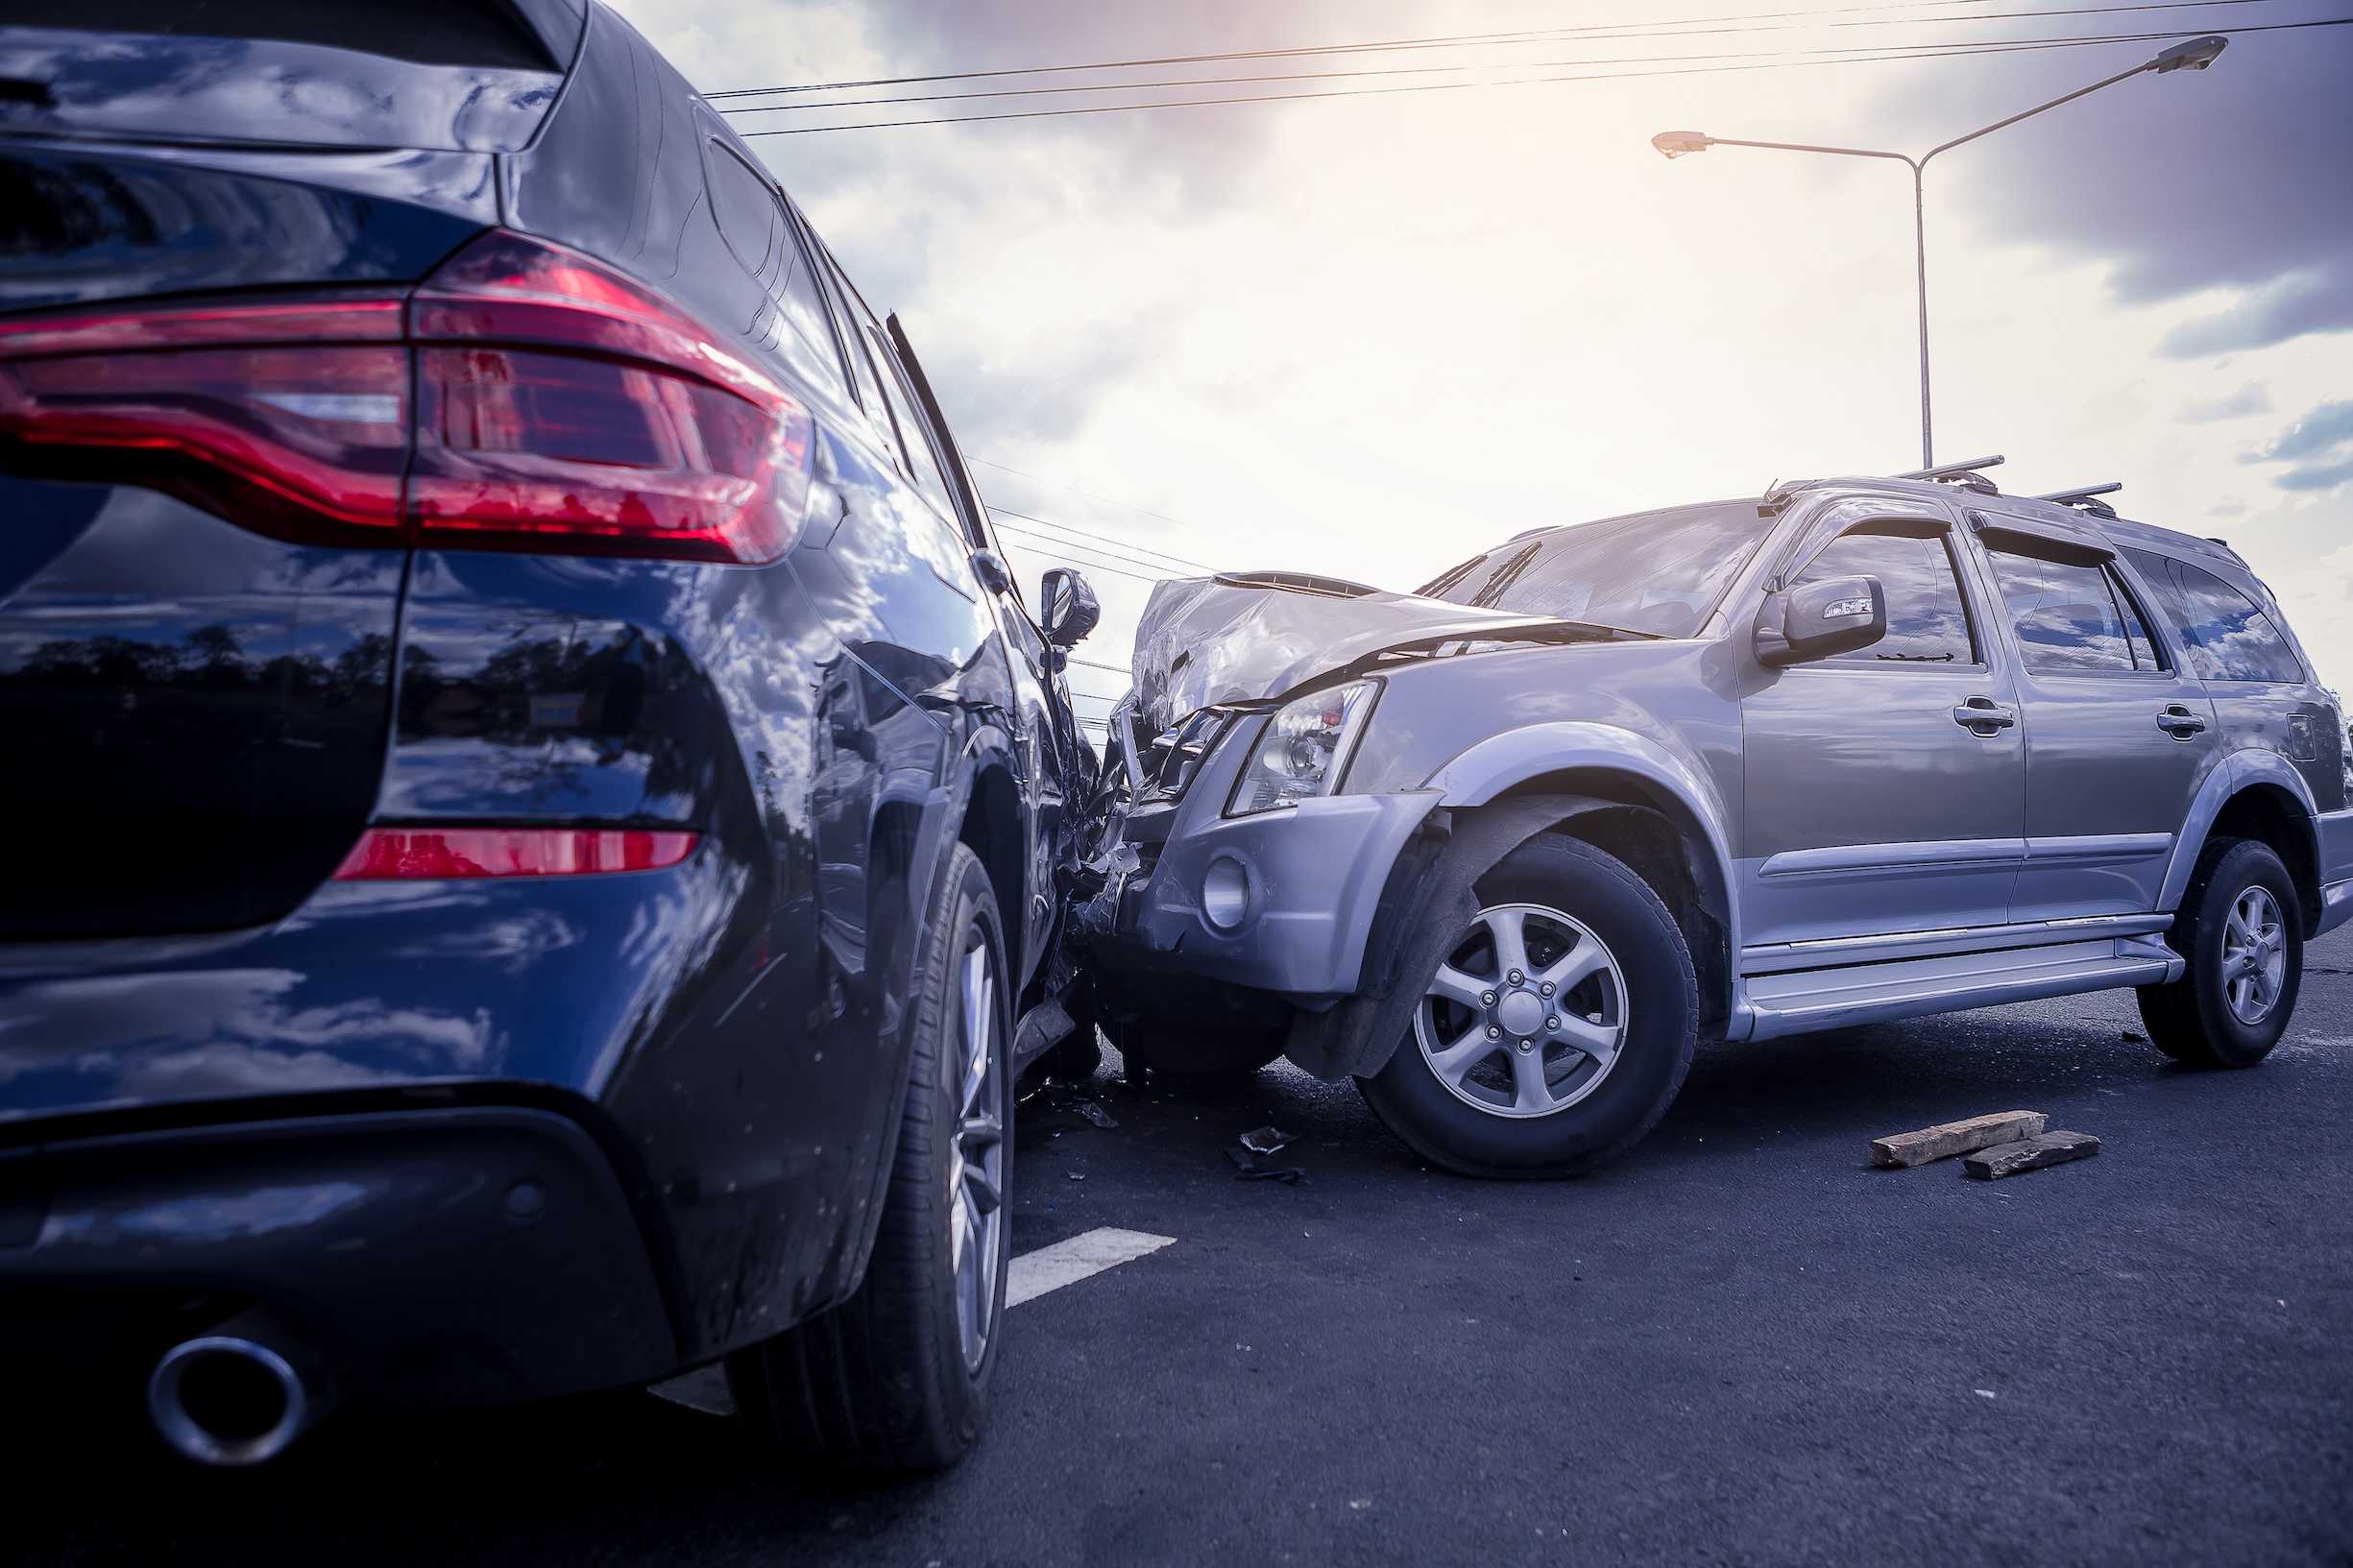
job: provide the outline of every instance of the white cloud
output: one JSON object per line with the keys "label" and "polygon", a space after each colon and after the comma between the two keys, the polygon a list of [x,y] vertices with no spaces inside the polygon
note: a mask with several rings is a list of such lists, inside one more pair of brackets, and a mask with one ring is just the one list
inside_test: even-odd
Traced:
{"label": "white cloud", "polygon": [[[1525,526],[1761,489],[1776,476],[1906,470],[1918,461],[1909,177],[1897,165],[1726,148],[1664,163],[1646,139],[1667,126],[1769,140],[1907,145],[1993,103],[2030,102],[2049,73],[2088,81],[2128,63],[2139,44],[2043,56],[1672,78],[774,138],[756,142],[877,303],[903,311],[972,453],[1185,521],[1170,527],[982,468],[983,488],[1023,510],[1220,566],[1309,567],[1402,588]],[[2194,138],[2219,108],[2240,103],[2292,51],[2238,46],[2204,78],[2134,84],[2075,104],[2055,136],[1930,182],[1928,221],[1939,455],[2007,451],[2004,489],[2032,492],[2119,478],[2127,514],[2195,532],[2247,499],[2251,471],[2201,423],[2344,395],[2344,337],[2239,331],[2228,367],[2159,354],[2199,322],[2244,312],[2266,280],[2307,261],[2233,254],[2231,230],[2194,201],[2142,210],[2107,253],[2096,224],[2063,222],[2067,190],[2039,187],[2006,207],[1998,170],[2057,148],[2095,184],[2109,161],[2140,157],[2118,128],[2162,117]],[[623,8],[701,85],[716,87],[1563,23],[1536,0],[1485,6],[1111,8],[1056,0],[969,6],[627,0]],[[2291,609],[2327,674],[2353,681],[2353,626],[2301,621],[2353,578],[2345,493],[2286,496],[2268,485],[2228,531],[2258,570],[2303,594]],[[1096,559],[1107,620],[1081,656],[1120,663],[1144,590]],[[1656,6],[1580,9],[1576,22],[1658,18]],[[2220,139],[2207,175],[2227,181],[2239,137]],[[2288,234],[2299,258],[2326,237],[2310,224]],[[1049,558],[1007,539],[1025,579]]]}

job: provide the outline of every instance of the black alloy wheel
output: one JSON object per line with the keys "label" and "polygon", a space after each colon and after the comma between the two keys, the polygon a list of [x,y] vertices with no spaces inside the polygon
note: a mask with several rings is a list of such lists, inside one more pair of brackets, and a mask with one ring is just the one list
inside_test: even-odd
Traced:
{"label": "black alloy wheel", "polygon": [[912,1063],[888,1194],[863,1283],[842,1305],[727,1358],[727,1374],[742,1419],[755,1437],[790,1463],[887,1472],[934,1470],[957,1461],[975,1442],[986,1417],[1001,1334],[1009,1238],[1006,1202],[1011,1165],[1004,943],[993,889],[977,856],[958,845],[923,933],[913,979]]}
{"label": "black alloy wheel", "polygon": [[2205,845],[2167,940],[2185,960],[2184,975],[2173,983],[2137,987],[2138,1007],[2152,1043],[2179,1063],[2201,1068],[2250,1068],[2269,1053],[2290,1022],[2299,993],[2303,952],[2300,907],[2292,878],[2275,852],[2260,840],[2221,837]]}
{"label": "black alloy wheel", "polygon": [[1378,1118],[1419,1154],[1456,1172],[1481,1177],[1540,1178],[1575,1175],[1625,1151],[1658,1123],[1682,1085],[1697,1044],[1698,998],[1694,969],[1684,936],[1657,894],[1618,859],[1584,841],[1546,832],[1516,848],[1476,884],[1481,908],[1425,987],[1412,1028],[1380,1072],[1357,1084]]}

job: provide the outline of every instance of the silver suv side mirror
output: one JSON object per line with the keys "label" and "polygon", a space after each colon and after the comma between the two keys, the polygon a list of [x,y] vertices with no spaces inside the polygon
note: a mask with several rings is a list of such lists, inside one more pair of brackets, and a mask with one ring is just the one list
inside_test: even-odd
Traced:
{"label": "silver suv side mirror", "polygon": [[1083,639],[1098,624],[1102,615],[1099,601],[1082,575],[1069,567],[1054,567],[1043,574],[1040,596],[1042,630],[1049,646],[1066,650]]}
{"label": "silver suv side mirror", "polygon": [[1861,575],[1823,580],[1769,595],[1759,615],[1753,640],[1757,659],[1767,666],[1782,666],[1816,661],[1868,646],[1880,640],[1886,633],[1886,606],[1881,583],[1874,576]]}

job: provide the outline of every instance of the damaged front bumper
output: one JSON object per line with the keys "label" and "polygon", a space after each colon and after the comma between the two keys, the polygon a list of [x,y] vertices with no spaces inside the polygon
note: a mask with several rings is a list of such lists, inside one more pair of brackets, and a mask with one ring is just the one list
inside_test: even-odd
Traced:
{"label": "damaged front bumper", "polygon": [[1139,793],[1139,805],[1115,820],[1099,861],[1104,885],[1078,909],[1076,925],[1093,961],[1118,974],[1179,974],[1279,995],[1296,1005],[1317,1011],[1358,990],[1369,939],[1382,911],[1394,866],[1442,796],[1435,790],[1327,796],[1233,818],[1224,808],[1268,716],[1238,713],[1176,795]]}

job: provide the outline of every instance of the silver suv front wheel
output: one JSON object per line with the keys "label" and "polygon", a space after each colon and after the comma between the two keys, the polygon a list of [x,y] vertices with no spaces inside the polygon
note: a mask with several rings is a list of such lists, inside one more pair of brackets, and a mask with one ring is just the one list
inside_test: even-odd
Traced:
{"label": "silver suv front wheel", "polygon": [[1520,845],[1477,882],[1480,907],[1425,983],[1411,1030],[1379,1072],[1357,1082],[1369,1104],[1390,1129],[1427,1159],[1468,1175],[1526,1178],[1573,1175],[1627,1149],[1657,1123],[1682,1084],[1696,1044],[1698,999],[1692,962],[1682,932],[1658,894],[1625,864],[1590,843],[1548,832]]}
{"label": "silver suv front wheel", "polygon": [[1616,960],[1592,929],[1567,912],[1540,904],[1510,904],[1483,909],[1462,942],[1434,976],[1414,1019],[1416,1039],[1426,1067],[1457,1098],[1482,1112],[1512,1118],[1545,1117],[1581,1101],[1601,1086],[1618,1057],[1626,1036],[1626,981]]}

